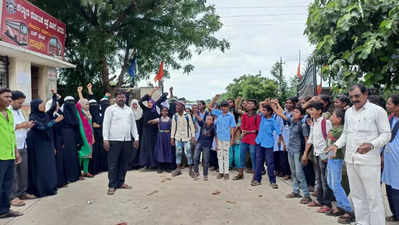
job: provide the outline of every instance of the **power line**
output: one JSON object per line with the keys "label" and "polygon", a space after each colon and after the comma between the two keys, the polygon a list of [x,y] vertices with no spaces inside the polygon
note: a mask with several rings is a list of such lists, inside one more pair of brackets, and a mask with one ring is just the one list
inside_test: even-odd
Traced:
{"label": "power line", "polygon": [[283,22],[279,23],[257,23],[259,24],[253,23],[246,23],[230,24],[223,24],[223,26],[232,26],[249,25],[256,25],[256,26],[260,25],[271,26],[276,25],[293,24],[301,24],[305,25],[307,23],[303,22],[304,23],[296,22]]}

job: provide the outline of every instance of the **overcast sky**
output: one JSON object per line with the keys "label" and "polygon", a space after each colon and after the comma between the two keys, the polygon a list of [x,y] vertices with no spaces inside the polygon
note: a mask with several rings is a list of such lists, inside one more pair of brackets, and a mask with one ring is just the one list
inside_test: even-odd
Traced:
{"label": "overcast sky", "polygon": [[[295,76],[298,63],[299,49],[302,53],[302,62],[309,56],[313,48],[307,41],[307,37],[303,35],[307,16],[307,7],[313,0],[283,0],[279,1],[271,0],[213,0],[209,2],[216,6],[217,14],[221,16],[221,20],[224,25],[216,36],[227,39],[232,47],[223,53],[216,50],[193,56],[190,62],[196,68],[188,76],[180,71],[171,71],[171,78],[165,81],[165,90],[168,90],[170,86],[174,86],[175,96],[184,97],[191,100],[206,99],[212,98],[216,94],[225,92],[225,88],[233,79],[245,74],[257,74],[260,70],[263,76],[270,77],[270,71],[274,63],[283,57],[285,75],[290,76]],[[141,82],[142,85],[149,82]]]}

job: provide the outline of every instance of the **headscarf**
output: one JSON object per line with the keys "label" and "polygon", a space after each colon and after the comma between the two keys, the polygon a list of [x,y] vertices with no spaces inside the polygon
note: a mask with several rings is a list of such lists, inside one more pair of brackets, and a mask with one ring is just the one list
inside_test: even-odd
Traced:
{"label": "headscarf", "polygon": [[[136,120],[140,120],[142,118],[143,112],[143,111],[137,99],[133,99],[131,103],[131,108],[134,114]],[[138,106],[136,110],[133,106],[133,104],[136,104]]]}
{"label": "headscarf", "polygon": [[98,103],[93,99],[89,101],[90,105],[90,113],[92,116],[92,122],[94,122],[98,124],[102,124],[102,121],[100,113],[100,107]]}
{"label": "headscarf", "polygon": [[64,99],[64,103],[62,107],[61,106],[62,113],[63,111],[64,118],[63,122],[65,125],[74,127],[79,126],[79,119],[77,116],[77,111],[73,97],[68,98],[68,97]]}
{"label": "headscarf", "polygon": [[30,120],[42,123],[46,123],[50,120],[48,116],[45,112],[41,112],[39,109],[39,105],[43,102],[41,99],[35,99],[30,103],[31,107],[31,114],[30,112],[29,120]]}
{"label": "headscarf", "polygon": [[87,104],[89,100],[85,99],[81,99],[76,105],[77,111],[78,109],[78,114],[83,127],[86,138],[89,144],[93,144],[93,134],[91,124],[90,125],[91,116],[89,111],[85,111],[82,107],[83,104]]}

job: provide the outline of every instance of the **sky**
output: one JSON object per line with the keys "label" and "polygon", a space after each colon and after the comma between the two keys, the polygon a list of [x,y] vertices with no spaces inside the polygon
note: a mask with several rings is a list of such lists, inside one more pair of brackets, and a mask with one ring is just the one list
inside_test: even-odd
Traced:
{"label": "sky", "polygon": [[[165,91],[174,86],[174,95],[192,100],[209,99],[215,95],[223,93],[230,82],[244,74],[257,74],[261,72],[262,76],[271,78],[270,71],[274,63],[283,58],[283,73],[288,77],[295,77],[299,60],[299,51],[301,51],[302,71],[305,66],[303,62],[311,53],[314,48],[308,41],[304,33],[307,15],[307,7],[313,0],[213,0],[208,3],[215,5],[217,14],[221,17],[222,29],[215,33],[215,37],[227,39],[232,46],[223,53],[218,50],[204,52],[200,55],[195,55],[188,62],[194,65],[195,69],[188,75],[180,71],[171,70],[171,78],[164,81]],[[139,85],[145,85],[149,81],[142,81]]]}

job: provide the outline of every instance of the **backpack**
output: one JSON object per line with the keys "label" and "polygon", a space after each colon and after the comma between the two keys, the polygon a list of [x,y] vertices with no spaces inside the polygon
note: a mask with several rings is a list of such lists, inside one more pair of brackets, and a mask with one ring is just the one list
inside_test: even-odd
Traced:
{"label": "backpack", "polygon": [[[188,117],[187,113],[183,114],[185,115],[185,118],[187,122],[187,131],[188,137],[190,136],[190,132],[189,121],[189,115]],[[176,135],[177,131],[177,125],[178,115],[177,112],[174,116],[174,121],[175,119],[176,125],[175,134],[173,135]]]}
{"label": "backpack", "polygon": [[328,136],[326,127],[326,123],[327,121],[324,117],[321,123],[322,134],[324,139],[325,139],[326,142],[327,140],[327,136]]}
{"label": "backpack", "polygon": [[399,129],[399,120],[395,125],[394,127],[393,124],[393,115],[389,120],[392,131],[390,142],[392,142],[394,139]]}

